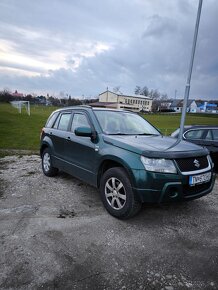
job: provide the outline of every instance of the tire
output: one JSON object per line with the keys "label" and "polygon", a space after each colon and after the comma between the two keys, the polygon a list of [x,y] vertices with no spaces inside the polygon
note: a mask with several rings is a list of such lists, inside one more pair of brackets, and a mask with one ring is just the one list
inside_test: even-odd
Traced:
{"label": "tire", "polygon": [[42,158],[42,168],[43,172],[46,176],[51,177],[56,176],[58,173],[58,169],[53,167],[52,163],[51,152],[49,148],[47,148],[43,151]]}
{"label": "tire", "polygon": [[106,171],[103,175],[100,182],[100,193],[102,201],[107,211],[113,216],[120,219],[127,219],[137,214],[141,208],[141,202],[138,201],[134,193],[128,176],[126,172],[123,168],[119,167],[115,167]]}

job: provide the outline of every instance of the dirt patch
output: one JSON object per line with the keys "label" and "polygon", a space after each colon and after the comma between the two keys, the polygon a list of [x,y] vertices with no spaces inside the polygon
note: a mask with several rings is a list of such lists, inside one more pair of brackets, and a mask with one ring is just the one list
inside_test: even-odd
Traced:
{"label": "dirt patch", "polygon": [[26,150],[10,149],[0,149],[0,158],[7,156],[16,155],[20,158],[23,156],[28,155],[39,155],[39,151],[37,150]]}
{"label": "dirt patch", "polygon": [[75,210],[69,210],[65,208],[61,208],[59,212],[59,215],[56,217],[61,218],[65,218],[69,217],[67,218],[72,218],[76,215],[74,211]]}

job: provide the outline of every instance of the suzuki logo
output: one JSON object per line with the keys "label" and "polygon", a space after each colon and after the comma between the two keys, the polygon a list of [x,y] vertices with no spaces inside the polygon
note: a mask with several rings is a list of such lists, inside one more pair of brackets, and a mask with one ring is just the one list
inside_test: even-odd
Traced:
{"label": "suzuki logo", "polygon": [[195,167],[199,168],[200,166],[200,164],[198,160],[196,158],[193,163],[194,163]]}

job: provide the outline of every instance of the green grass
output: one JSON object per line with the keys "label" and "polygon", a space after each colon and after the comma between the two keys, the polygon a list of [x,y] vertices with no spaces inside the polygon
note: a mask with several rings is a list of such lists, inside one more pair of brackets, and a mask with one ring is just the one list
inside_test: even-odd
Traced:
{"label": "green grass", "polygon": [[41,129],[44,125],[50,113],[56,109],[55,107],[31,106],[31,114],[29,117],[25,108],[22,108],[22,113],[20,114],[17,109],[13,107],[9,104],[0,103],[0,149],[18,149],[37,150],[39,149],[40,135]]}
{"label": "green grass", "polygon": [[[165,135],[169,135],[179,127],[180,123],[181,114],[147,114],[142,116],[150,122],[159,129],[160,129],[163,134]],[[218,115],[216,114],[205,114],[199,113],[201,114],[195,113],[190,113],[186,115],[186,120],[185,124],[188,125],[218,125]]]}
{"label": "green grass", "polygon": [[[41,129],[44,125],[50,113],[56,109],[56,107],[35,106],[31,106],[31,116],[28,116],[24,107],[20,115],[17,109],[13,107],[9,104],[0,103],[0,149],[16,149],[35,150],[39,150],[39,146],[40,140],[39,140]],[[163,134],[167,135],[174,131],[179,126],[181,114],[150,114],[148,115],[143,115],[145,118],[162,131]],[[218,125],[218,115],[200,114],[187,114],[186,124],[197,124],[214,125]]]}

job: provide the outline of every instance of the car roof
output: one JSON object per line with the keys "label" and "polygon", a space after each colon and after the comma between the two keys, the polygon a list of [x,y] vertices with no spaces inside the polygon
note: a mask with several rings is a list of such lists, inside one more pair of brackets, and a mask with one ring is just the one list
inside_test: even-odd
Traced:
{"label": "car roof", "polygon": [[186,128],[184,129],[198,129],[202,128],[206,129],[213,128],[217,129],[218,127],[218,126],[214,125],[189,125],[184,127]]}
{"label": "car roof", "polygon": [[76,106],[71,106],[60,108],[56,110],[55,111],[55,112],[64,111],[75,109],[84,109],[96,111],[108,111],[123,112],[127,112],[134,113],[134,112],[127,110],[112,108],[104,108],[94,107],[86,105],[80,105]]}

